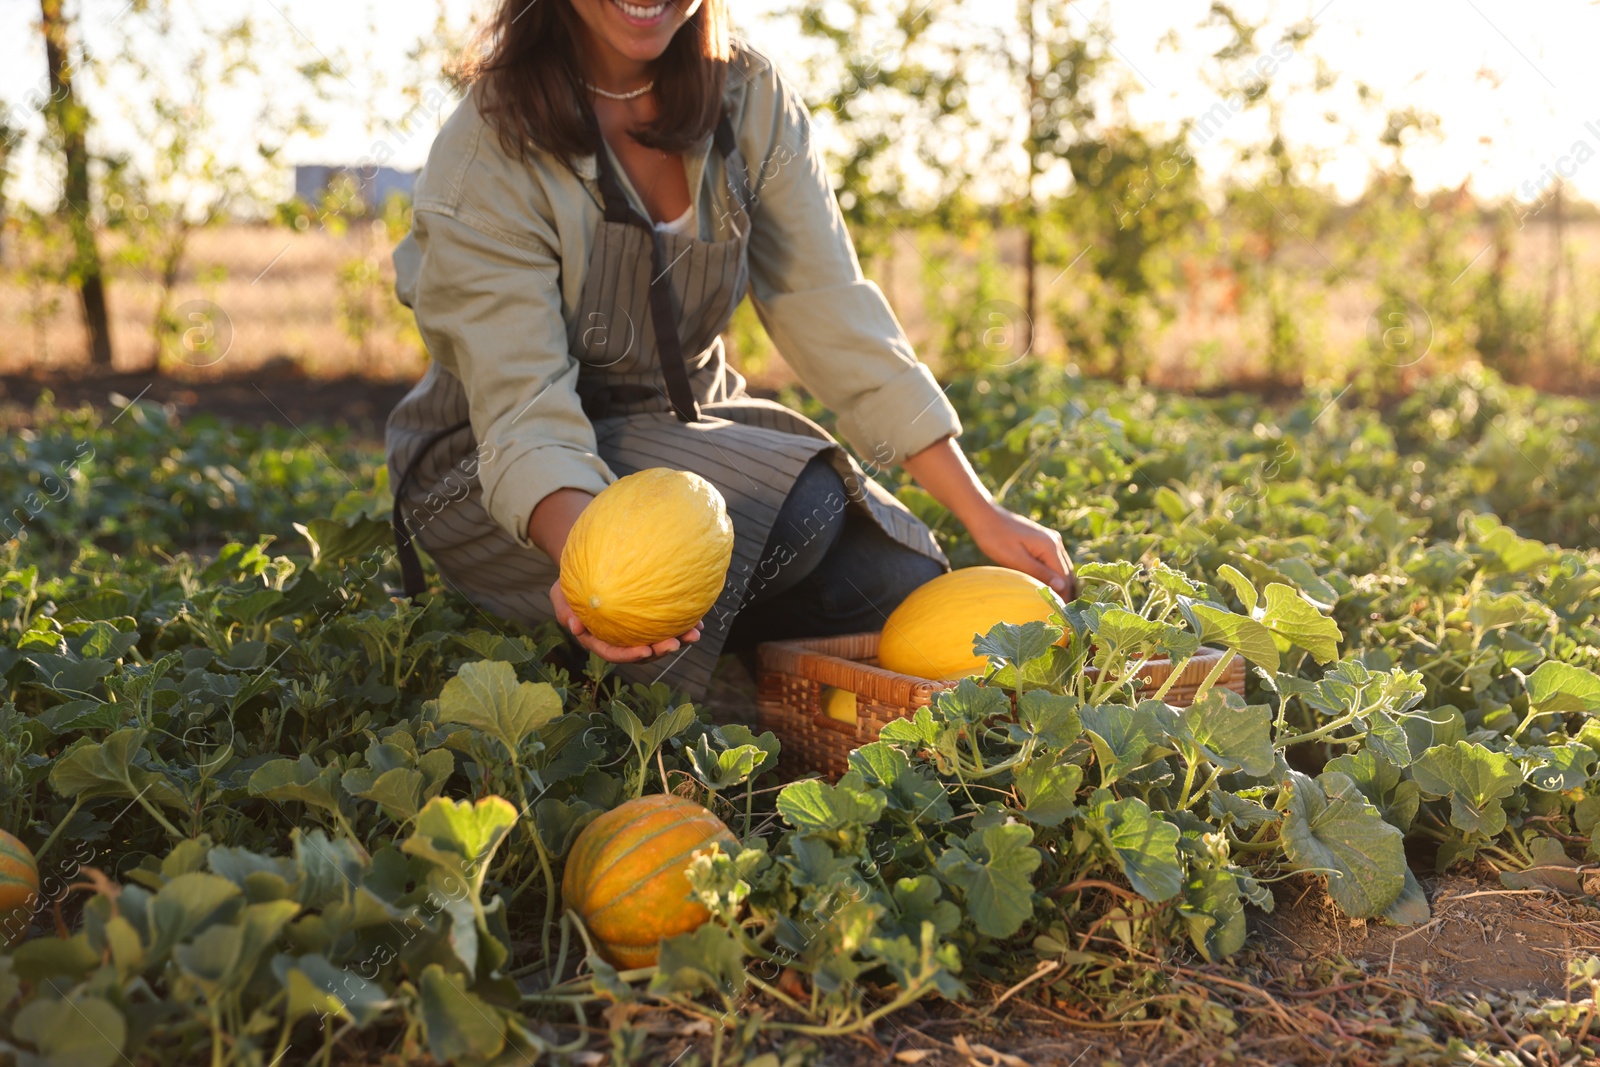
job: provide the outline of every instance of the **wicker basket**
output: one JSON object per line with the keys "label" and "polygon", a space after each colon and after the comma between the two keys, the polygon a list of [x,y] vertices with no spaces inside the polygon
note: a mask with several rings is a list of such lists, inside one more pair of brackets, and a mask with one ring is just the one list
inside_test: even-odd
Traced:
{"label": "wicker basket", "polygon": [[[773,731],[781,742],[784,767],[789,774],[820,773],[834,779],[846,770],[849,751],[876,740],[884,725],[930,703],[933,694],[956,683],[932,681],[889,671],[875,665],[879,634],[866,633],[765,643],[758,647],[757,716],[760,729]],[[1224,651],[1206,646],[1189,661],[1164,698],[1169,705],[1186,706]],[[1142,692],[1158,689],[1171,674],[1171,662],[1164,659],[1149,662],[1141,673]],[[1216,684],[1244,694],[1245,662],[1236,656]]]}

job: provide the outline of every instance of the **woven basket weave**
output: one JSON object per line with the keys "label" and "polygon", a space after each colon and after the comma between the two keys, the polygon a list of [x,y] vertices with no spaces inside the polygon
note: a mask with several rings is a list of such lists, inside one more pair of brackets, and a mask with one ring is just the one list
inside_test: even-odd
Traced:
{"label": "woven basket weave", "polygon": [[[758,647],[757,718],[760,729],[771,730],[781,740],[783,765],[789,774],[820,773],[832,779],[846,771],[849,751],[876,740],[884,725],[930,703],[935,692],[955,686],[955,682],[937,682],[889,671],[875,665],[879,635],[872,632],[831,637],[764,643]],[[1224,651],[1208,647],[1200,649],[1187,664],[1164,698],[1169,705],[1186,706]],[[1154,693],[1171,675],[1171,662],[1165,659],[1150,661],[1140,673],[1141,693]],[[1243,695],[1245,679],[1245,662],[1236,656],[1216,684]],[[828,715],[829,706],[853,711],[853,717]]]}

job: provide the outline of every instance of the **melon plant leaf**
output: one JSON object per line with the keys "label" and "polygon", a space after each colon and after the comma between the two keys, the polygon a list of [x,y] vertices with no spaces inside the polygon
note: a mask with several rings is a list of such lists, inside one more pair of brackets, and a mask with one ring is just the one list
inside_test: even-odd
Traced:
{"label": "melon plant leaf", "polygon": [[1514,793],[1524,779],[1518,764],[1510,757],[1473,742],[1459,741],[1452,745],[1434,747],[1423,753],[1411,767],[1412,776],[1425,794],[1450,798],[1450,824],[1462,831],[1497,836],[1506,826],[1506,814],[1501,801]]}
{"label": "melon plant leaf", "polygon": [[602,810],[580,799],[574,799],[570,803],[554,797],[545,797],[537,802],[534,808],[535,826],[546,849],[554,857],[560,857],[565,855],[585,827],[598,818]]}
{"label": "melon plant leaf", "polygon": [[1347,774],[1328,770],[1316,779],[1291,771],[1280,792],[1279,806],[1286,812],[1281,832],[1287,857],[1294,869],[1324,874],[1330,896],[1349,916],[1361,918],[1382,914],[1403,891],[1406,866],[1402,833],[1383,819]]}
{"label": "melon plant leaf", "polygon": [[1113,801],[1105,791],[1101,791],[1089,817],[1089,826],[1098,833],[1136,892],[1152,902],[1166,901],[1182,890],[1184,873],[1178,855],[1179,827],[1154,813],[1141,798],[1127,797]]}
{"label": "melon plant leaf", "polygon": [[1179,907],[1194,946],[1207,961],[1215,961],[1232,955],[1244,946],[1247,934],[1247,925],[1240,888],[1234,875],[1229,870],[1213,867],[1199,867],[1191,875],[1184,888],[1184,901]]}
{"label": "melon plant leaf", "polygon": [[761,754],[761,758],[751,772],[751,777],[756,777],[774,768],[779,758],[781,747],[777,737],[772,731],[765,731],[758,735],[747,726],[737,723],[723,724],[716,728],[730,748],[745,745],[754,745]]}
{"label": "melon plant leaf", "polygon": [[1517,625],[1529,617],[1532,606],[1527,598],[1516,592],[1506,592],[1502,594],[1482,593],[1475,598],[1468,610],[1468,621],[1481,630],[1492,630]]}
{"label": "melon plant leaf", "polygon": [[1586,745],[1575,741],[1558,747],[1538,747],[1529,749],[1524,757],[1525,779],[1536,788],[1548,792],[1565,792],[1583,787],[1590,779],[1598,754]]}
{"label": "melon plant leaf", "polygon": [[1180,735],[1198,745],[1204,757],[1225,771],[1241,770],[1247,775],[1258,778],[1270,775],[1275,767],[1276,759],[1271,737],[1272,711],[1267,705],[1244,705],[1238,695],[1213,687],[1203,699],[1182,710],[1179,716]]}
{"label": "melon plant leaf", "polygon": [[204,872],[188,872],[169,879],[151,899],[148,908],[148,946],[145,958],[158,959],[170,952],[173,947],[196,931],[224,905],[240,895],[240,889],[224,877]]}
{"label": "melon plant leaf", "polygon": [[1374,805],[1385,820],[1404,833],[1409,831],[1421,804],[1421,789],[1415,781],[1404,776],[1400,767],[1369,748],[1357,752],[1344,754],[1327,762],[1323,769],[1347,774],[1369,802]]}
{"label": "melon plant leaf", "polygon": [[1052,748],[1062,748],[1078,739],[1082,732],[1082,724],[1079,714],[1080,701],[1074,696],[1035,689],[1019,694],[1017,705],[1018,720],[1024,730]]}
{"label": "melon plant leaf", "polygon": [[779,794],[776,805],[779,814],[803,835],[813,835],[837,839],[843,830],[865,826],[876,822],[886,806],[886,796],[878,789],[855,790],[826,783],[814,778],[789,784]]}
{"label": "melon plant leaf", "polygon": [[1175,716],[1165,705],[1155,701],[1144,701],[1132,708],[1122,705],[1106,705],[1083,707],[1079,713],[1084,731],[1088,734],[1101,770],[1100,786],[1108,785],[1135,769],[1171,753],[1168,739]]}
{"label": "melon plant leaf", "polygon": [[1536,713],[1580,713],[1593,714],[1600,711],[1600,678],[1590,671],[1567,663],[1551,660],[1542,664],[1528,676],[1525,683],[1530,703],[1530,710]]}
{"label": "melon plant leaf", "polygon": [[675,993],[691,995],[709,991],[732,997],[741,994],[746,983],[744,952],[739,941],[731,931],[717,923],[706,923],[689,933],[663,939],[660,944],[657,972],[650,982],[650,992],[657,995]]}
{"label": "melon plant leaf", "polygon": [[1061,630],[1046,623],[1035,620],[1020,625],[1003,622],[997,623],[984,635],[975,637],[974,654],[990,658],[992,666],[1006,664],[1019,667],[1046,655],[1051,646],[1063,635]]}
{"label": "melon plant leaf", "polygon": [[11,1021],[11,1033],[19,1040],[34,1047],[38,1054],[18,1062],[28,1062],[33,1067],[108,1067],[122,1059],[127,1027],[123,1015],[107,1000],[93,995],[74,995],[62,998],[38,998],[23,1006]]}
{"label": "melon plant leaf", "polygon": [[971,678],[964,678],[954,688],[940,691],[934,697],[935,707],[943,717],[954,722],[972,724],[979,723],[1009,712],[1011,703],[1005,693],[996,687],[982,686]]}
{"label": "melon plant leaf", "polygon": [[1560,841],[1549,837],[1536,837],[1528,846],[1534,862],[1524,870],[1501,872],[1500,879],[1502,884],[1511,889],[1545,888],[1573,896],[1584,894],[1584,881],[1581,864],[1568,857]]}
{"label": "melon plant leaf", "polygon": [[498,1010],[466,988],[467,982],[460,976],[447,973],[441,965],[432,963],[425,967],[418,982],[421,1013],[429,1047],[438,1062],[484,1062],[499,1054],[506,1046],[504,1024]]}
{"label": "melon plant leaf", "polygon": [[297,802],[334,812],[340,811],[341,776],[337,766],[321,766],[307,754],[302,754],[298,760],[276,759],[263,764],[252,773],[248,781],[249,793],[277,802]]}
{"label": "melon plant leaf", "polygon": [[1252,582],[1240,571],[1230,564],[1223,563],[1217,570],[1216,576],[1229,586],[1241,602],[1246,613],[1253,613],[1258,605],[1258,594]]}
{"label": "melon plant leaf", "polygon": [[896,747],[880,740],[863,746],[849,753],[848,759],[850,770],[860,777],[864,785],[884,790],[887,810],[909,814],[914,822],[942,823],[954,815],[947,790],[921,766],[913,768],[910,760]]}
{"label": "melon plant leaf", "polygon": [[519,682],[512,664],[497,659],[464,664],[457,675],[444,685],[438,700],[440,722],[468,725],[499,740],[514,758],[529,735],[562,713],[561,698],[549,683]]}
{"label": "melon plant leaf", "polygon": [[1425,892],[1408,865],[1404,873],[1404,884],[1401,892],[1383,913],[1383,918],[1389,923],[1400,926],[1411,926],[1427,923],[1431,916],[1431,909]]}
{"label": "melon plant leaf", "polygon": [[943,938],[956,931],[961,923],[960,909],[952,901],[944,899],[942,888],[938,880],[930,875],[899,878],[892,887],[892,897],[898,916],[898,926],[908,937],[914,933],[920,934],[922,924],[926,922],[932,925],[937,936]]}
{"label": "melon plant leaf", "polygon": [[1212,818],[1219,821],[1230,820],[1234,824],[1246,829],[1250,829],[1270,821],[1281,819],[1281,814],[1252,799],[1219,789],[1213,788],[1207,797]]}
{"label": "melon plant leaf", "polygon": [[1193,602],[1187,606],[1201,626],[1200,638],[1204,642],[1234,649],[1248,661],[1270,671],[1276,671],[1280,663],[1280,653],[1271,633],[1263,623],[1255,619],[1233,613],[1202,602]]}
{"label": "melon plant leaf", "polygon": [[288,995],[290,1020],[296,1020],[311,1013],[336,1015],[350,1019],[360,1025],[368,1025],[396,1003],[387,994],[383,986],[362,977],[349,968],[337,967],[321,954],[308,953],[297,957],[281,954],[274,957],[271,964],[274,974],[284,985]]}
{"label": "melon plant leaf", "polygon": [[1056,827],[1077,812],[1075,797],[1083,776],[1082,768],[1073,764],[1053,764],[1047,759],[1035,759],[1016,772],[1015,786],[1023,801],[1023,813],[1029,821],[1042,826]]}
{"label": "melon plant leaf", "polygon": [[519,818],[516,808],[504,798],[491,795],[474,802],[469,800],[458,801],[440,796],[428,802],[414,819],[412,833],[400,845],[405,853],[427,859],[477,890],[487,873],[489,860]]}
{"label": "melon plant leaf", "polygon": [[721,750],[712,750],[709,734],[701,734],[695,745],[684,750],[696,778],[710,790],[725,790],[750,778],[763,757],[762,751],[755,744],[747,744]]}
{"label": "melon plant leaf", "polygon": [[150,761],[142,746],[146,736],[142,729],[122,729],[111,734],[97,743],[82,738],[55,760],[50,772],[50,783],[57,793],[67,798],[115,796],[131,798],[140,797],[151,802],[179,809],[188,808],[184,796],[163,774],[149,766]]}
{"label": "melon plant leaf", "polygon": [[1334,620],[1322,614],[1291,586],[1273,582],[1264,589],[1265,606],[1261,610],[1260,621],[1272,634],[1281,652],[1287,652],[1292,644],[1306,650],[1320,664],[1330,663],[1337,657],[1340,631]]}
{"label": "melon plant leaf", "polygon": [[344,773],[340,780],[343,789],[350,795],[376,803],[391,818],[398,822],[403,822],[415,816],[421,805],[424,775],[414,768],[395,767],[375,776],[370,768],[354,768]]}
{"label": "melon plant leaf", "polygon": [[937,866],[941,877],[964,892],[967,913],[980,933],[999,938],[1012,936],[1032,916],[1034,908],[1031,875],[1042,863],[1042,854],[1032,846],[1033,831],[1023,824],[1008,823],[987,827],[970,835],[959,845],[950,847],[939,858]]}

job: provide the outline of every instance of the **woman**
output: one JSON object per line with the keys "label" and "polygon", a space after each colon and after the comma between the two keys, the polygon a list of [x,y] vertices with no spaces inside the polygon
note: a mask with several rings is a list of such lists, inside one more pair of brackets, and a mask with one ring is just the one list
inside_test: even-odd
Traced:
{"label": "woman", "polygon": [[[1031,573],[1070,597],[1074,575],[1058,534],[996,505],[955,445],[960,423],[935,381],[915,356],[879,289],[864,279],[811,138],[806,109],[765,58],[728,36],[725,0],[676,0],[646,6],[617,0],[504,0],[468,72],[472,91],[439,133],[415,190],[413,231],[395,251],[398,297],[413,309],[433,364],[388,420],[388,455],[408,593],[423,586],[411,538],[425,546],[446,582],[486,609],[529,624],[555,616],[581,643],[637,680],[663,679],[697,696],[704,692],[718,653],[769,638],[873,630],[906,595],[948,565],[927,528],[862,471],[818,425],[779,405],[746,396],[743,379],[726,364],[719,335],[747,290],[774,344],[861,454],[879,468],[897,462],[965,525],[990,560]],[[693,470],[715,483],[727,501],[737,540],[724,596],[698,628],[648,647],[612,647],[584,631],[559,592],[558,563],[569,529],[589,500],[617,476],[654,465]]]}

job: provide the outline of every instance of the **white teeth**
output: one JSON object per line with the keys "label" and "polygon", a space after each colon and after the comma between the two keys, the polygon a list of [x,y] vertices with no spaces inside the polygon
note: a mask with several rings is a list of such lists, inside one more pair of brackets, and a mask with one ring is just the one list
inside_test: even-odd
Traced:
{"label": "white teeth", "polygon": [[664,11],[666,6],[665,2],[648,6],[644,6],[628,3],[623,0],[613,0],[615,4],[631,17],[639,19],[647,19],[657,17]]}

